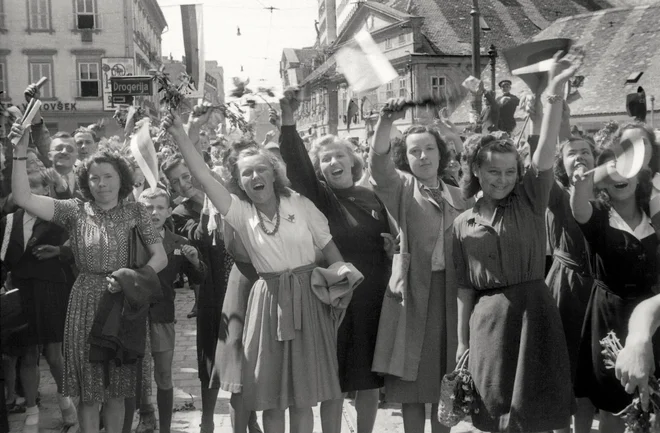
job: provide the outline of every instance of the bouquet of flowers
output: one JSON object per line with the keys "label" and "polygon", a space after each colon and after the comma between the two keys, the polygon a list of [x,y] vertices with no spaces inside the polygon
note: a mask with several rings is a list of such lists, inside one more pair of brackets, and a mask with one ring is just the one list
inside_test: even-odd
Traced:
{"label": "bouquet of flowers", "polygon": [[469,415],[480,412],[477,406],[478,397],[471,374],[467,369],[469,349],[460,358],[454,371],[445,375],[442,380],[441,387],[441,395],[438,410],[438,420],[444,425],[448,427],[453,427]]}
{"label": "bouquet of flowers", "polygon": [[[616,415],[624,419],[626,427],[625,433],[637,433],[660,432],[660,383],[652,374],[649,378],[649,389],[650,393],[649,406],[649,410],[645,411],[642,407],[640,398],[638,392],[630,405]],[[600,341],[604,358],[604,363],[607,369],[614,369],[616,365],[616,361],[619,353],[623,348],[619,340],[614,332],[610,331],[607,336]]]}

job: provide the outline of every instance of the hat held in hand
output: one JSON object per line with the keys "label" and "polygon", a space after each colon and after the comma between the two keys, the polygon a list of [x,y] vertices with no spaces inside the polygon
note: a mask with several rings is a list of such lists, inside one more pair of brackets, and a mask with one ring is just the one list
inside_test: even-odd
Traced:
{"label": "hat held in hand", "polygon": [[572,39],[560,38],[530,42],[505,50],[503,55],[513,76],[519,76],[529,86],[532,91],[536,90],[543,77],[544,72],[548,72],[553,60],[554,55],[559,51],[568,52],[573,43]]}

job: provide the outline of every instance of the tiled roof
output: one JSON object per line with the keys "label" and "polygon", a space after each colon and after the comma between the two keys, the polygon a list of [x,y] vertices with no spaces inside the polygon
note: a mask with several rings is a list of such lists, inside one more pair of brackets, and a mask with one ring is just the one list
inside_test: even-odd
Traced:
{"label": "tiled roof", "polygon": [[[499,49],[514,46],[530,38],[559,18],[610,7],[610,0],[479,0],[480,13],[492,31],[482,32],[481,48],[485,52],[492,43]],[[411,0],[410,14],[424,17],[423,32],[438,49],[440,54],[457,55],[471,55],[471,42],[472,36],[470,12],[472,8],[472,0]],[[401,0],[390,0],[381,2],[396,8],[407,7],[409,3]]]}
{"label": "tiled roof", "polygon": [[[577,74],[585,77],[583,84],[568,100],[573,116],[626,113],[625,98],[630,91],[630,87],[625,87],[626,79],[633,73],[645,72],[633,88],[641,86],[645,89],[647,96],[654,95],[660,96],[660,2],[656,2],[654,5],[611,9],[559,19],[546,29],[533,38],[533,40],[553,39],[559,37],[572,39],[586,51],[585,61]],[[507,78],[512,80],[512,93],[520,95],[529,91],[526,85],[517,77],[512,77],[503,59],[497,59],[497,81]],[[452,114],[452,120],[458,123],[467,122],[470,105],[468,96]],[[483,71],[482,78],[490,85],[490,70],[487,66]]]}

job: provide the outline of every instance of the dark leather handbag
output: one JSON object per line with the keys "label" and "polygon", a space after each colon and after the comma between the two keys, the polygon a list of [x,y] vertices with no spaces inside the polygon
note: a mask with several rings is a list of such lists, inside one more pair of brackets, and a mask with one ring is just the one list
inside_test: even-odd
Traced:
{"label": "dark leather handbag", "polygon": [[145,266],[148,262],[151,256],[150,252],[147,248],[141,233],[136,225],[131,230],[129,236],[128,268],[132,269],[139,269]]}

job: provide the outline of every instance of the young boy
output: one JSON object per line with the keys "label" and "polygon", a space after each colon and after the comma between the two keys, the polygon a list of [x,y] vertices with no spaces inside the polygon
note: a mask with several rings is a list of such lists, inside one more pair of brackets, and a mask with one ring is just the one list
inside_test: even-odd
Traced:
{"label": "young boy", "polygon": [[[147,189],[140,194],[139,201],[147,207],[156,230],[160,232],[168,258],[168,266],[158,273],[163,293],[163,300],[151,306],[149,316],[152,357],[154,361],[154,377],[157,387],[157,402],[159,417],[160,433],[170,433],[170,428],[173,409],[173,398],[172,365],[175,342],[175,332],[174,328],[175,314],[175,293],[173,285],[177,275],[182,272],[186,274],[191,283],[200,283],[204,280],[206,273],[206,265],[200,260],[198,252],[186,239],[173,233],[164,225],[172,212],[169,193],[157,187],[155,190]],[[126,423],[132,423],[133,417],[133,411],[125,415]],[[148,396],[143,395],[141,406],[148,405]],[[146,419],[145,414],[141,410],[141,417]],[[146,420],[141,419],[146,424],[150,423]]]}

